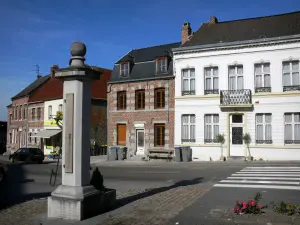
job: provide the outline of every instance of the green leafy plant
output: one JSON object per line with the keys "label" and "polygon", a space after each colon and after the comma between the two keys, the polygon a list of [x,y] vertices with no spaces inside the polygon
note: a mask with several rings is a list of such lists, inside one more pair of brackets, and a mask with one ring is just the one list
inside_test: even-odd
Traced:
{"label": "green leafy plant", "polygon": [[96,168],[93,172],[90,183],[92,185],[98,190],[100,191],[104,191],[105,189],[105,187],[103,183],[103,177],[101,173],[98,168],[97,166]]}
{"label": "green leafy plant", "polygon": [[281,214],[285,214],[291,216],[297,214],[299,214],[300,216],[300,206],[299,206],[295,204],[290,203],[292,202],[287,202],[281,201],[277,203],[272,203],[273,207],[273,209],[276,213]]}
{"label": "green leafy plant", "polygon": [[260,205],[259,202],[262,198],[262,195],[258,192],[254,198],[255,199],[251,199],[247,202],[244,202],[236,201],[236,204],[233,210],[233,213],[238,214],[260,214],[264,213],[263,209],[267,208],[267,205]]}
{"label": "green leafy plant", "polygon": [[252,160],[252,157],[250,151],[250,147],[249,146],[251,142],[252,141],[251,136],[249,133],[245,133],[243,136],[243,140],[246,145],[247,145],[247,149],[249,154],[249,156]]}
{"label": "green leafy plant", "polygon": [[223,150],[223,146],[225,142],[225,135],[223,134],[218,134],[216,137],[217,142],[220,143],[221,153],[221,159],[223,159],[224,161]]}

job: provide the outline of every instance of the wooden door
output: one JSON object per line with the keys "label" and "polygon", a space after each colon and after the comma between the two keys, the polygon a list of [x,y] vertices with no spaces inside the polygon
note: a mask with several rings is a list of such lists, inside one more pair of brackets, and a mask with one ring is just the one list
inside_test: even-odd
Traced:
{"label": "wooden door", "polygon": [[118,124],[117,127],[117,145],[121,145],[126,146],[126,125],[124,124]]}

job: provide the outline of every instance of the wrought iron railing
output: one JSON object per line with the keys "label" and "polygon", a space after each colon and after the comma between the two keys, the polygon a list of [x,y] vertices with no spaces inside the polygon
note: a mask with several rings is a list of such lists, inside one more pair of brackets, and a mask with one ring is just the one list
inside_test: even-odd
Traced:
{"label": "wrought iron railing", "polygon": [[219,89],[212,89],[210,90],[204,90],[204,94],[206,95],[211,94],[219,94]]}
{"label": "wrought iron railing", "polygon": [[218,140],[216,139],[204,139],[204,143],[218,143]]}
{"label": "wrought iron railing", "polygon": [[300,91],[300,85],[295,85],[291,86],[283,86],[283,92],[292,91]]}
{"label": "wrought iron railing", "polygon": [[300,140],[285,140],[284,143],[287,144],[300,144]]}
{"label": "wrought iron railing", "polygon": [[256,93],[263,92],[271,92],[271,87],[256,87],[255,90]]}
{"label": "wrought iron railing", "polygon": [[274,142],[271,140],[256,140],[256,144],[271,144]]}
{"label": "wrought iron railing", "polygon": [[183,90],[182,93],[182,95],[195,95],[195,90]]}
{"label": "wrought iron railing", "polygon": [[252,104],[252,93],[250,89],[241,89],[239,90],[221,90],[220,93],[220,104],[223,105],[243,105]]}
{"label": "wrought iron railing", "polygon": [[196,142],[196,139],[182,139],[182,142],[187,142],[192,143]]}

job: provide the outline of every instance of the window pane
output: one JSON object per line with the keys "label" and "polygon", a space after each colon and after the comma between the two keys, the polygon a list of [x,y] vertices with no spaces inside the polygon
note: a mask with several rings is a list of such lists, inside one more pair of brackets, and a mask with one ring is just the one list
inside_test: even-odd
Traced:
{"label": "window pane", "polygon": [[193,78],[194,79],[190,79],[190,90],[193,91],[195,90],[195,79]]}
{"label": "window pane", "polygon": [[264,66],[264,73],[270,73],[270,64],[269,63],[265,63]]}
{"label": "window pane", "polygon": [[292,122],[292,114],[288,113],[290,114],[285,114],[285,122],[288,123]]}
{"label": "window pane", "polygon": [[191,115],[190,118],[190,123],[195,123],[195,115]]}
{"label": "window pane", "polygon": [[182,70],[183,77],[186,78],[188,77],[188,70]]}
{"label": "window pane", "polygon": [[188,139],[189,138],[188,135],[188,125],[183,125],[182,136],[183,139]]}
{"label": "window pane", "polygon": [[196,70],[192,69],[190,71],[190,77],[195,77],[195,71]]}
{"label": "window pane", "polygon": [[292,85],[300,85],[299,76],[299,72],[293,72],[292,75]]}
{"label": "window pane", "polygon": [[292,125],[290,124],[286,124],[285,127],[285,140],[292,140],[293,139],[292,134]]}
{"label": "window pane", "polygon": [[206,68],[204,69],[205,71],[205,76],[211,76],[211,68]]}
{"label": "window pane", "polygon": [[272,128],[271,124],[266,124],[265,129],[265,140],[272,140]]}
{"label": "window pane", "polygon": [[238,78],[237,76],[237,90],[239,90],[243,89],[243,76],[239,76]]}
{"label": "window pane", "polygon": [[299,70],[299,61],[295,61],[293,62],[292,63],[292,70]]}
{"label": "window pane", "polygon": [[295,124],[294,131],[294,140],[298,140],[299,142],[300,138],[300,124]]}
{"label": "window pane", "polygon": [[243,66],[238,66],[237,69],[237,74],[239,74],[239,75],[243,74]]}
{"label": "window pane", "polygon": [[205,139],[211,139],[211,126],[210,125],[206,125],[205,128]]}
{"label": "window pane", "polygon": [[255,64],[255,74],[261,74],[262,70],[261,72],[262,68],[261,64]]}
{"label": "window pane", "polygon": [[218,81],[218,77],[214,77],[213,80],[213,89],[218,89],[219,85]]}
{"label": "window pane", "polygon": [[270,114],[265,114],[265,122],[267,123],[271,123],[272,121],[272,115]]}
{"label": "window pane", "polygon": [[213,118],[213,123],[219,123],[219,116],[218,115],[214,115]]}
{"label": "window pane", "polygon": [[216,137],[219,133],[219,125],[214,125],[214,130],[213,139],[216,139]]}
{"label": "window pane", "polygon": [[205,123],[211,123],[212,119],[213,118],[209,115],[207,115],[204,117]]}
{"label": "window pane", "polygon": [[229,80],[229,89],[232,90],[236,90],[236,77],[230,77]]}
{"label": "window pane", "polygon": [[264,77],[264,87],[271,87],[270,75],[269,74],[265,74]]}
{"label": "window pane", "polygon": [[218,75],[218,67],[214,67],[213,70],[213,75],[216,76]]}
{"label": "window pane", "polygon": [[284,62],[283,65],[283,71],[289,71],[290,70],[290,66],[289,62]]}
{"label": "window pane", "polygon": [[191,125],[190,128],[190,139],[195,139],[195,125]]}
{"label": "window pane", "polygon": [[256,87],[262,87],[262,75],[256,75]]}
{"label": "window pane", "polygon": [[182,122],[184,123],[188,123],[188,117],[189,116],[185,115],[183,116],[182,117]]}
{"label": "window pane", "polygon": [[256,114],[256,123],[262,123],[263,121],[263,114]]}
{"label": "window pane", "polygon": [[294,116],[294,122],[299,123],[300,121],[300,113],[295,113]]}
{"label": "window pane", "polygon": [[283,76],[283,86],[290,86],[291,85],[290,74],[291,73],[284,73]]}
{"label": "window pane", "polygon": [[256,128],[256,140],[264,140],[263,133],[263,125],[257,125]]}
{"label": "window pane", "polygon": [[235,75],[235,67],[234,66],[230,66],[229,69],[229,75]]}
{"label": "window pane", "polygon": [[188,91],[189,89],[189,80],[188,79],[184,79],[183,82],[183,91]]}
{"label": "window pane", "polygon": [[210,90],[211,88],[211,78],[206,78],[205,81],[205,86],[206,84],[205,88],[206,90]]}

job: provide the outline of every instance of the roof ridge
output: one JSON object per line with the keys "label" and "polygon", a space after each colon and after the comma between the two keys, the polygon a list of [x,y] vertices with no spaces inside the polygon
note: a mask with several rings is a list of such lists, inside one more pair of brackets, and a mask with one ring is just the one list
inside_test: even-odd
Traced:
{"label": "roof ridge", "polygon": [[[287,13],[275,14],[266,16],[254,17],[241,19],[231,20],[225,21],[221,21],[215,24],[227,23],[240,21],[251,20],[266,18],[272,17],[276,17],[288,15],[293,14],[300,13],[300,11],[296,11]],[[208,21],[207,23],[209,23]]]}
{"label": "roof ridge", "polygon": [[132,51],[137,50],[143,50],[149,48],[159,47],[167,45],[177,44],[181,42],[171,42],[173,43],[163,44],[152,46],[150,46],[142,48],[132,49]]}

